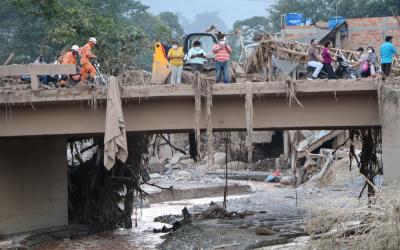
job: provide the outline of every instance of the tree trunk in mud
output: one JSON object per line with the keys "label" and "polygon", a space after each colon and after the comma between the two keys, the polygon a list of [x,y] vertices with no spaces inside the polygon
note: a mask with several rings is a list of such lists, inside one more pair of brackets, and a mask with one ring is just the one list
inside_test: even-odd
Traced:
{"label": "tree trunk in mud", "polygon": [[[139,200],[144,193],[140,186],[143,182],[148,181],[148,175],[145,169],[147,152],[148,148],[148,138],[144,135],[135,135],[133,136],[128,136],[128,149],[129,155],[126,163],[117,162],[113,168],[109,171],[104,167],[103,160],[103,147],[100,143],[98,149],[88,161],[81,161],[79,165],[74,164],[68,165],[69,215],[69,221],[92,226],[95,230],[105,230],[119,228],[132,228],[132,221],[131,217],[133,212],[135,200]],[[76,147],[72,153],[76,158],[80,158],[80,153]],[[101,142],[101,137],[94,141]],[[136,199],[135,194],[140,197]]]}
{"label": "tree trunk in mud", "polygon": [[196,141],[195,134],[196,133],[193,132],[189,133],[189,147],[190,157],[196,161],[197,159],[197,145]]}

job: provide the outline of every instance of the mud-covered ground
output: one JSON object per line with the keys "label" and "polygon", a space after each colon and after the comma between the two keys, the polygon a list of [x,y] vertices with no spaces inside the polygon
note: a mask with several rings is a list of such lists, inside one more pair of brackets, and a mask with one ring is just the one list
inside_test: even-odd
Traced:
{"label": "mud-covered ground", "polygon": [[[321,188],[314,185],[303,185],[297,188],[278,184],[253,181],[229,181],[230,184],[239,184],[251,187],[252,192],[234,195],[228,193],[227,211],[244,212],[248,211],[253,213],[243,218],[229,219],[206,219],[196,220],[174,232],[168,233],[153,233],[154,228],[160,229],[164,226],[172,227],[159,222],[153,222],[155,217],[165,215],[179,215],[184,207],[187,207],[192,214],[199,214],[208,208],[212,201],[222,205],[223,188],[219,191],[221,195],[214,197],[190,199],[184,198],[180,200],[147,204],[150,206],[137,210],[133,217],[138,220],[138,227],[128,230],[117,230],[88,236],[45,243],[35,247],[34,249],[63,249],[169,249],[173,250],[198,249],[299,249],[306,248],[308,239],[304,230],[306,223],[309,218],[330,207],[347,207],[351,205],[360,203],[358,196],[363,184],[361,177],[354,171],[348,172],[348,163],[344,161],[327,174],[326,180]],[[174,184],[177,188],[183,185],[187,188],[191,187],[188,192],[193,193],[196,188],[212,187],[222,185],[221,180],[213,179],[207,180],[203,177],[202,182],[192,178],[185,178]],[[261,228],[266,228],[276,232],[268,235],[260,235],[256,232]],[[159,183],[168,186],[175,183],[171,180],[164,180]]]}
{"label": "mud-covered ground", "polygon": [[[296,238],[305,235],[304,229],[307,219],[314,214],[318,213],[319,209],[325,208],[328,206],[336,206],[345,207],[354,202],[357,202],[357,197],[359,189],[352,190],[348,188],[328,187],[323,188],[307,187],[294,188],[282,187],[278,187],[272,184],[261,183],[257,183],[253,186],[257,189],[257,192],[246,197],[229,200],[227,210],[240,212],[249,211],[255,212],[255,214],[242,219],[222,220],[206,220],[196,221],[171,234],[165,236],[165,241],[158,246],[161,249],[253,249],[268,246],[285,244],[292,242]],[[277,232],[271,235],[257,235],[256,230],[260,227],[265,227]],[[206,206],[194,206],[191,210],[197,212],[204,210]],[[298,244],[295,249],[301,248]]]}

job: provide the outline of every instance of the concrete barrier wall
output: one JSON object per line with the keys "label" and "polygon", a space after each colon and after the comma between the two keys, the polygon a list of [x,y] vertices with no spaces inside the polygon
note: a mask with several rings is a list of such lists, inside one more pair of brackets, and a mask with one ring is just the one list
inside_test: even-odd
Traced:
{"label": "concrete barrier wall", "polygon": [[64,139],[59,139],[19,138],[17,139],[0,139],[0,234],[8,234],[68,224],[68,210],[67,203],[68,199],[67,178],[66,149],[66,143]]}

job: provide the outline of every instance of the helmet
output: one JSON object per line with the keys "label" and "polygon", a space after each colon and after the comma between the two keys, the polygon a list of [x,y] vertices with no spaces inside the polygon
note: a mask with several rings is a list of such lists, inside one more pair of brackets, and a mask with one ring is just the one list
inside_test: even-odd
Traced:
{"label": "helmet", "polygon": [[95,45],[97,42],[96,38],[92,37],[89,39],[89,42],[93,42]]}
{"label": "helmet", "polygon": [[78,52],[79,50],[79,46],[75,45],[74,44],[71,48],[71,50]]}

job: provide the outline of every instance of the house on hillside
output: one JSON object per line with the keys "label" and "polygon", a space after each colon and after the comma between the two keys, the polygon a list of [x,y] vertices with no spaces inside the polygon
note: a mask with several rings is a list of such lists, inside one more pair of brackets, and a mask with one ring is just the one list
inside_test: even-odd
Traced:
{"label": "house on hillside", "polygon": [[320,40],[322,44],[324,41],[331,40],[335,47],[347,50],[354,50],[361,46],[366,47],[371,45],[375,48],[377,53],[379,53],[379,47],[384,41],[385,36],[391,35],[395,38],[394,43],[396,47],[400,47],[400,20],[398,20],[394,17],[376,17],[372,18],[360,18],[344,19],[333,27],[326,22],[318,22],[318,23],[306,26],[285,26],[281,31],[282,38],[287,41],[295,41],[303,43],[309,43],[312,38]]}

